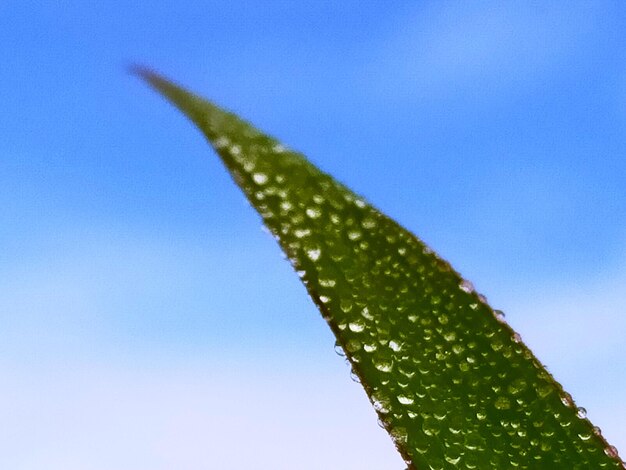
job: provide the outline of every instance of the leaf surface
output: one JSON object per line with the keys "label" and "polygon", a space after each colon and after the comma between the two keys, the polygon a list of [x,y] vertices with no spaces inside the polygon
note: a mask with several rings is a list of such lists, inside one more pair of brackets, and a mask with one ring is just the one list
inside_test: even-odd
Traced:
{"label": "leaf surface", "polygon": [[594,427],[505,321],[449,264],[430,250],[423,242],[299,154],[225,110],[142,68],[136,72],[188,116],[202,131],[288,257],[335,336],[380,418],[410,469],[426,470],[461,469],[619,469],[624,467],[616,452]]}

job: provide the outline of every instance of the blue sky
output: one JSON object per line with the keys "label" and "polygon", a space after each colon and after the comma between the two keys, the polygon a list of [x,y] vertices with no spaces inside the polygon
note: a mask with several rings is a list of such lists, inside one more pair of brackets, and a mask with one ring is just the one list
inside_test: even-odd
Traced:
{"label": "blue sky", "polygon": [[306,155],[421,237],[477,286],[510,322],[615,446],[625,450],[626,322],[626,74],[626,7],[618,2],[385,2],[277,1],[139,2],[35,2],[6,0],[0,4],[0,100],[0,374],[0,468],[29,469],[294,468],[403,468],[361,391],[332,349],[332,337],[277,247],[197,131],[173,109],[124,70],[132,61],[149,65],[240,114]]}

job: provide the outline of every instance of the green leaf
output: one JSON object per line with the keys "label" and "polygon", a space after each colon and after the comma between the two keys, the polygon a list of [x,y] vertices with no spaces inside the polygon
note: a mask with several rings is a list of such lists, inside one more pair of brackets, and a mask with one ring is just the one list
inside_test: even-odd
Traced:
{"label": "green leaf", "polygon": [[448,263],[437,256],[422,241],[295,152],[230,113],[145,69],[135,71],[187,115],[204,133],[235,180],[282,247],[333,332],[386,429],[410,469],[583,469],[624,469],[616,451],[593,426],[505,321]]}

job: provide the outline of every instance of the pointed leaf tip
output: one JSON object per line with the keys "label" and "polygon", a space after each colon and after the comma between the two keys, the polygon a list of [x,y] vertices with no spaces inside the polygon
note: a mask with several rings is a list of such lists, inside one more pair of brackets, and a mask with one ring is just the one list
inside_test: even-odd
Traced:
{"label": "pointed leaf tip", "polygon": [[431,251],[422,241],[315,166],[302,155],[289,149],[244,121],[146,69],[140,68],[134,72],[177,105],[204,132],[235,180],[282,247],[335,336],[380,418],[410,469],[487,469],[514,468],[563,470],[580,469],[624,469],[621,460],[563,390],[504,320],[450,265]]}

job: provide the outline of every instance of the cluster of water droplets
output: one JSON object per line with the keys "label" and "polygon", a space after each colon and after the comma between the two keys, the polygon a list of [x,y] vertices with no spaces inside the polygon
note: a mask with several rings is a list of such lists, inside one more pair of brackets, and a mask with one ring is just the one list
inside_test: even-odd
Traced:
{"label": "cluster of water droplets", "polygon": [[237,140],[225,134],[213,138],[214,145],[253,205],[258,209],[271,233],[280,243],[338,339],[337,350],[350,362],[352,378],[363,383],[383,426],[389,431],[407,462],[426,469],[545,468],[622,468],[616,450],[605,442],[587,420],[584,409],[577,408],[506,323],[504,313],[490,308],[481,294],[416,238],[339,184],[275,141],[243,127],[237,130]]}

